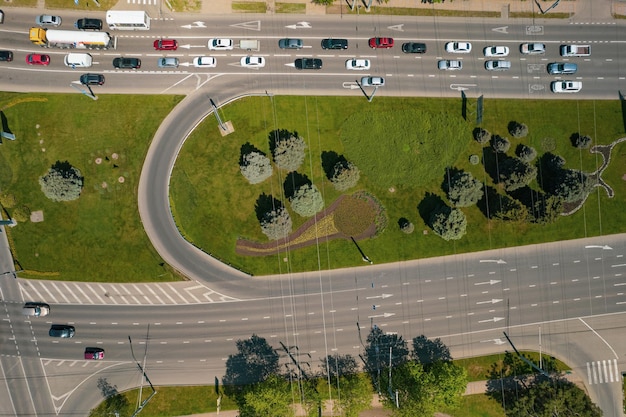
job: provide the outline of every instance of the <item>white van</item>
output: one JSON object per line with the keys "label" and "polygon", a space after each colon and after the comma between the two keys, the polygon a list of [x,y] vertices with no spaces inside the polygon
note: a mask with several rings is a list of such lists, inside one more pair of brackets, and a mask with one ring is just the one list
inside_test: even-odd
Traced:
{"label": "white van", "polygon": [[64,61],[65,65],[69,67],[76,68],[84,68],[92,66],[92,55],[85,53],[70,53],[65,56]]}
{"label": "white van", "polygon": [[50,311],[50,307],[48,304],[39,302],[28,302],[24,304],[22,310],[22,314],[26,316],[44,317],[48,315]]}

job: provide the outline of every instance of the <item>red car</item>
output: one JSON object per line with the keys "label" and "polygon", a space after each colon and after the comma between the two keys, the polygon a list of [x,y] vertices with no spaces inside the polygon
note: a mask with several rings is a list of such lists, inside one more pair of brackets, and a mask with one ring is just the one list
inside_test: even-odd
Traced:
{"label": "red car", "polygon": [[100,360],[104,359],[104,349],[100,348],[92,347],[86,347],[85,350],[84,354],[84,358],[88,360]]}
{"label": "red car", "polygon": [[383,37],[377,37],[373,38],[369,38],[369,46],[372,48],[392,48],[394,45],[394,40],[393,38]]}
{"label": "red car", "polygon": [[172,39],[159,39],[154,41],[153,45],[155,50],[176,50],[178,47],[178,43],[176,40]]}
{"label": "red car", "polygon": [[30,65],[42,65],[46,66],[49,65],[50,61],[50,57],[49,55],[39,54],[29,54],[26,58],[26,63]]}

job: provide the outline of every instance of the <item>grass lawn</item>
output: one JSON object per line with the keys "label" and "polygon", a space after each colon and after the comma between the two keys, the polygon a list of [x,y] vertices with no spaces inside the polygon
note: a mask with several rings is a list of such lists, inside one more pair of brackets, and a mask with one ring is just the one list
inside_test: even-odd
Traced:
{"label": "grass lawn", "polygon": [[[614,148],[611,164],[603,176],[616,193],[611,200],[598,188],[588,199],[583,209],[548,225],[488,220],[478,207],[462,208],[468,220],[468,233],[460,240],[447,242],[431,232],[418,208],[425,198],[447,200],[441,188],[447,166],[468,171],[485,183],[497,187],[482,166],[469,164],[470,154],[482,155],[483,148],[470,137],[474,124],[463,122],[460,116],[460,99],[378,98],[367,105],[362,98],[277,96],[245,99],[221,109],[223,118],[233,122],[236,132],[223,139],[211,119],[197,129],[182,149],[173,173],[171,193],[173,212],[182,233],[196,245],[239,268],[256,275],[294,271],[325,269],[362,265],[361,256],[350,240],[339,240],[265,257],[247,257],[234,254],[235,242],[241,237],[266,243],[254,211],[256,199],[263,193],[282,199],[285,173],[275,169],[272,177],[261,184],[250,185],[239,172],[238,164],[241,146],[248,141],[269,155],[268,133],[276,128],[297,131],[309,144],[305,161],[298,171],[320,188],[327,208],[339,195],[324,175],[321,160],[322,152],[333,151],[356,163],[361,170],[360,184],[349,192],[364,188],[381,201],[388,214],[389,226],[378,238],[358,242],[364,253],[376,263],[382,263],[624,232],[626,222],[626,183],[623,179],[626,142]],[[524,144],[535,148],[539,155],[549,151],[566,158],[566,167],[591,172],[601,165],[601,158],[587,150],[580,151],[571,145],[569,138],[575,131],[592,136],[594,144],[608,144],[624,135],[619,101],[564,101],[492,100],[486,99],[483,127],[493,133],[510,138],[512,156],[517,145]],[[529,125],[529,136],[515,140],[507,132],[507,124],[513,120]],[[397,223],[402,216],[415,224],[415,233],[408,235],[399,230]],[[294,231],[306,220],[292,212]],[[411,115],[416,120],[431,122],[411,124]]]}
{"label": "grass lawn", "polygon": [[476,394],[462,397],[458,408],[447,410],[442,410],[443,413],[452,417],[505,417],[505,413],[502,405],[492,398],[484,394]]}
{"label": "grass lawn", "polygon": [[[27,221],[7,229],[17,266],[22,277],[70,280],[119,282],[160,281],[177,279],[154,250],[141,225],[137,205],[137,189],[140,171],[150,142],[161,121],[182,98],[171,96],[126,96],[102,95],[97,102],[80,95],[28,94],[0,93],[0,106],[16,139],[12,141],[4,140],[0,154],[0,188],[2,192],[15,195],[18,206],[26,206],[32,211],[43,211],[44,221],[35,223]],[[52,202],[41,191],[38,180],[57,160],[68,161],[82,172],[84,185],[80,199],[68,202]]]}

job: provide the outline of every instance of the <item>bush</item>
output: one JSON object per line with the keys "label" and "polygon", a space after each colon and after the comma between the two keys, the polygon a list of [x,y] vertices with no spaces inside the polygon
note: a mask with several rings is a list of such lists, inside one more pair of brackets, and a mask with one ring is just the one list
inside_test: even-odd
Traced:
{"label": "bush", "polygon": [[441,205],[431,213],[430,220],[430,225],[435,233],[447,241],[461,239],[466,234],[467,220],[463,212],[457,208],[451,208],[445,205]]}
{"label": "bush", "polygon": [[483,186],[482,182],[474,178],[470,172],[458,171],[449,180],[449,182],[444,182],[444,191],[446,191],[448,198],[454,207],[467,207],[475,204],[483,197]]}
{"label": "bush", "polygon": [[293,132],[293,133],[283,129],[284,130],[276,130],[270,133],[270,147],[274,161],[278,167],[289,172],[297,170],[304,160],[305,154],[306,144],[303,138],[298,136],[298,132]]}
{"label": "bush", "polygon": [[78,169],[70,165],[67,161],[63,162],[57,161],[49,170],[47,174],[39,178],[39,183],[44,194],[48,198],[54,201],[70,201],[78,199],[82,190],[84,179]]}
{"label": "bush", "polygon": [[594,184],[587,174],[581,171],[570,169],[562,171],[554,191],[554,194],[565,202],[570,203],[574,203],[583,200],[586,196],[593,188]]}
{"label": "bush", "polygon": [[504,137],[502,137],[498,135],[494,135],[491,139],[491,143],[492,147],[496,152],[501,153],[506,153],[510,148],[510,143],[508,139]]}
{"label": "bush", "polygon": [[520,144],[517,148],[516,153],[516,154],[521,161],[528,163],[533,161],[537,156],[537,151],[532,147]]}
{"label": "bush", "polygon": [[499,179],[500,183],[503,183],[505,190],[508,192],[514,191],[527,185],[537,177],[537,169],[536,167],[517,158],[507,158],[500,166],[500,174]]}
{"label": "bush", "polygon": [[587,149],[591,146],[592,140],[593,139],[589,136],[585,135],[581,135],[578,133],[574,133],[571,137],[570,139],[573,146],[579,149]]}
{"label": "bush", "polygon": [[474,138],[477,142],[481,144],[485,144],[488,143],[491,139],[491,133],[485,129],[483,129],[478,127],[473,130],[473,134]]}
{"label": "bush", "polygon": [[358,182],[360,178],[360,170],[351,162],[344,160],[336,163],[333,169],[333,173],[330,180],[336,190],[343,192],[355,186]]}
{"label": "bush", "polygon": [[14,194],[3,194],[1,195],[0,196],[0,205],[5,208],[12,208],[16,206],[17,204],[17,200]]}
{"label": "bush", "polygon": [[240,170],[243,176],[252,184],[260,183],[271,176],[273,172],[270,160],[266,155],[259,151],[253,151],[241,156],[240,165]]}
{"label": "bush", "polygon": [[469,161],[472,165],[476,165],[480,163],[480,158],[478,155],[474,154],[473,154],[469,156]]}
{"label": "bush", "polygon": [[528,128],[525,124],[514,121],[511,121],[508,125],[508,130],[511,135],[515,138],[522,138],[528,135]]}
{"label": "bush", "polygon": [[306,217],[311,217],[320,211],[324,206],[324,202],[321,194],[316,186],[312,184],[304,184],[295,190],[293,197],[290,200],[292,209],[301,216]]}
{"label": "bush", "polygon": [[18,222],[25,222],[29,220],[30,218],[31,210],[26,206],[23,205],[18,207],[13,210],[11,217],[13,219]]}
{"label": "bush", "polygon": [[398,221],[398,225],[399,225],[401,231],[407,234],[409,234],[413,233],[415,228],[414,226],[408,219],[404,218],[400,218]]}

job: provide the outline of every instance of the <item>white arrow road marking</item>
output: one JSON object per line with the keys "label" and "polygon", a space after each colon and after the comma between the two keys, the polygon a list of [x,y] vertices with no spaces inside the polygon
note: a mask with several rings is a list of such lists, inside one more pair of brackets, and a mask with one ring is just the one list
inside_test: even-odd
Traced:
{"label": "white arrow road marking", "polygon": [[261,24],[260,20],[256,20],[258,21],[252,21],[246,22],[230,25],[232,27],[236,27],[250,30],[259,31],[261,30]]}
{"label": "white arrow road marking", "polygon": [[502,282],[499,280],[489,280],[491,281],[484,282],[480,282],[473,284],[476,285],[485,285],[487,284],[492,285]]}
{"label": "white arrow road marking", "polygon": [[480,343],[490,343],[492,342],[496,344],[497,345],[501,345],[506,343],[507,342],[503,341],[499,338],[495,339],[491,339],[485,340],[480,341]]}
{"label": "white arrow road marking", "polygon": [[290,25],[284,26],[291,29],[306,28],[311,28],[311,27],[310,23],[306,22],[298,22],[294,25]]}
{"label": "white arrow road marking", "polygon": [[193,22],[193,24],[182,25],[181,27],[184,28],[188,29],[197,28],[206,28],[206,26],[204,22],[200,21],[195,21],[197,22]]}
{"label": "white arrow road marking", "polygon": [[494,317],[491,319],[483,320],[479,321],[479,323],[494,322],[494,323],[505,319],[502,317]]}
{"label": "white arrow road marking", "polygon": [[508,32],[508,26],[502,26],[504,27],[500,27],[492,28],[492,31],[494,31],[507,34]]}
{"label": "white arrow road marking", "polygon": [[587,249],[595,248],[599,248],[605,250],[612,250],[613,248],[607,245],[588,245],[584,247]]}
{"label": "white arrow road marking", "polygon": [[480,260],[479,263],[493,263],[502,264],[506,264],[506,261],[505,261],[501,259],[495,260],[496,259],[492,260],[488,259],[489,260]]}
{"label": "white arrow road marking", "polygon": [[392,294],[383,294],[379,296],[370,296],[365,298],[368,299],[376,299],[381,298],[383,299],[388,298],[392,296]]}
{"label": "white arrow road marking", "polygon": [[400,24],[396,25],[389,26],[386,28],[393,30],[400,31],[404,31],[403,28],[404,24]]}
{"label": "white arrow road marking", "polygon": [[478,84],[450,84],[450,88],[454,90],[461,91],[466,90],[472,87],[474,87]]}
{"label": "white arrow road marking", "polygon": [[490,300],[478,302],[476,304],[480,305],[481,304],[489,304],[489,303],[493,304],[504,301],[501,299],[493,299],[491,300]]}
{"label": "white arrow road marking", "polygon": [[[343,89],[344,88],[356,89],[359,88],[358,84],[357,84],[354,82],[343,82],[342,85]],[[286,64],[289,65],[293,65],[291,64]]]}
{"label": "white arrow road marking", "polygon": [[376,318],[380,317],[387,318],[395,315],[395,313],[384,313],[384,314],[369,316],[367,317],[370,318]]}

